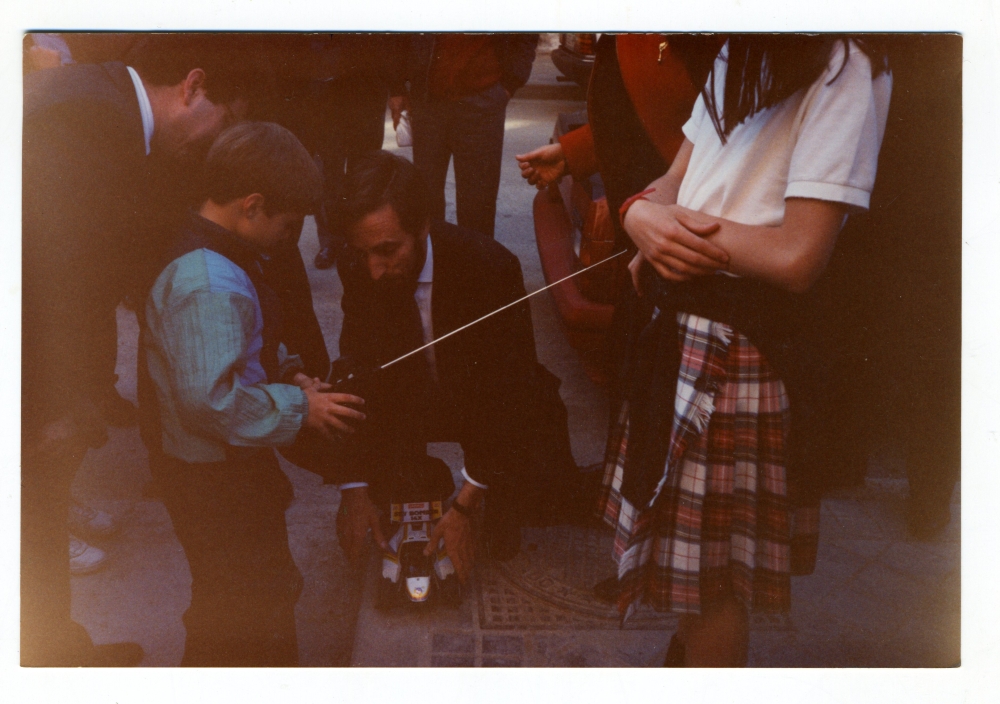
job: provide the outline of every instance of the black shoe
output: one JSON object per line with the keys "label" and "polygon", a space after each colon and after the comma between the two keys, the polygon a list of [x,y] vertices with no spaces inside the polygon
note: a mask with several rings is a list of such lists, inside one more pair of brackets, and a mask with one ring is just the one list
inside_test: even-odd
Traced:
{"label": "black shoe", "polygon": [[684,667],[685,655],[685,647],[680,641],[676,632],[670,640],[663,665],[663,667]]}
{"label": "black shoe", "polygon": [[94,646],[87,665],[91,667],[134,667],[139,665],[143,658],[144,652],[142,648],[138,643],[130,642],[120,642]]}
{"label": "black shoe", "polygon": [[609,604],[616,604],[621,591],[620,585],[617,577],[613,576],[597,583],[593,588],[594,597],[599,601]]}
{"label": "black shoe", "polygon": [[336,252],[330,247],[322,247],[317,254],[314,260],[314,264],[317,269],[325,270],[331,268],[335,264],[337,259]]}
{"label": "black shoe", "polygon": [[520,551],[522,537],[520,527],[509,525],[499,525],[494,527],[486,533],[486,547],[488,556],[495,561],[505,562],[514,558]]}

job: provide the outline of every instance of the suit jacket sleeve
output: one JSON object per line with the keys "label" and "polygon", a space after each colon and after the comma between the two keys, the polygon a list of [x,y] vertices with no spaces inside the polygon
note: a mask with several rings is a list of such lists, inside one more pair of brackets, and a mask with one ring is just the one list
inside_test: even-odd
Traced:
{"label": "suit jacket sleeve", "polygon": [[345,262],[346,257],[340,257],[337,262],[339,275],[344,289],[341,304],[343,318],[339,342],[340,358],[366,359],[370,354],[372,343],[369,331],[369,307],[366,303],[367,297],[361,289],[360,279],[351,262]]}
{"label": "suit jacket sleeve", "polygon": [[498,35],[496,39],[496,50],[501,69],[501,83],[508,92],[512,95],[527,82],[530,76],[535,57],[539,34],[524,33],[516,34]]}
{"label": "suit jacket sleeve", "polygon": [[[467,408],[466,437],[463,441],[466,469],[472,480],[492,486],[508,483],[504,475],[514,467],[523,467],[529,460],[529,436],[531,397],[537,365],[530,306],[525,302],[503,312],[484,324],[480,339],[480,352],[474,362],[475,368],[472,377],[471,402]],[[491,296],[488,309],[493,310],[524,296],[525,290],[520,264],[514,256],[503,259],[494,285],[489,287]]]}
{"label": "suit jacket sleeve", "polygon": [[111,316],[124,291],[124,277],[130,269],[127,254],[139,234],[137,213],[142,210],[136,185],[142,178],[136,159],[118,139],[123,131],[115,128],[130,118],[96,101],[92,109],[69,111],[57,106],[25,119],[23,150],[23,330],[25,379],[31,382],[31,404],[40,409],[66,408],[77,398],[82,400],[90,366],[99,363],[100,348],[94,338],[99,321]]}
{"label": "suit jacket sleeve", "polygon": [[[372,313],[369,298],[363,288],[360,274],[355,270],[346,256],[338,259],[338,272],[344,287],[341,303],[343,318],[339,343],[340,357],[354,360],[361,363],[375,363],[377,356],[371,332]],[[373,435],[370,418],[359,432],[339,445],[339,451],[336,456],[328,457],[332,469],[329,476],[336,477],[335,483],[366,483],[373,480],[379,461],[375,447],[364,441]]]}

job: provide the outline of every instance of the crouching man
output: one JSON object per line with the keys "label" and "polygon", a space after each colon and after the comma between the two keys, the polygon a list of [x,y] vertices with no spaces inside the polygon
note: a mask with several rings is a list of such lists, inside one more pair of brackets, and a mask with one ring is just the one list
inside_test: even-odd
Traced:
{"label": "crouching man", "polygon": [[146,301],[143,340],[154,397],[141,396],[145,425],[158,424],[161,446],[151,446],[150,464],[191,570],[191,605],[183,617],[187,634],[182,666],[292,666],[298,663],[294,610],[303,582],[289,550],[285,511],[294,493],[271,448],[292,444],[304,426],[326,435],[352,431],[344,420],[363,421],[360,397],[324,392],[324,384],[301,373],[298,359],[287,355],[282,339],[279,302],[263,278],[261,259],[268,250],[299,234],[305,214],[313,211],[321,195],[321,176],[307,151],[288,130],[271,123],[243,123],[222,133],[208,153],[204,177],[206,197],[199,211],[192,214]]}
{"label": "crouching man", "polygon": [[[508,560],[519,551],[521,526],[527,521],[561,522],[579,476],[570,449],[565,409],[558,392],[560,381],[537,362],[529,305],[518,304],[379,372],[380,401],[368,400],[367,448],[344,459],[355,464],[342,473],[362,481],[343,485],[342,517],[338,524],[341,544],[350,557],[358,556],[367,530],[391,497],[404,500],[409,471],[425,456],[428,441],[458,441],[464,450],[466,480],[452,505],[439,522],[430,545],[441,539],[461,581],[467,580],[474,553],[470,516],[485,497],[484,530],[488,554],[495,559]],[[343,210],[349,250],[337,263],[344,289],[341,355],[381,366],[526,295],[520,265],[515,255],[493,240],[442,221],[430,221],[427,190],[411,162],[383,151],[360,160],[348,172]]]}

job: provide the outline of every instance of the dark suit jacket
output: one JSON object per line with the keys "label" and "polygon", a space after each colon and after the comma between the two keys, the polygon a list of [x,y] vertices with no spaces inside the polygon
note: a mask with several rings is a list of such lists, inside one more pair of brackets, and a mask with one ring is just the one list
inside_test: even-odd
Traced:
{"label": "dark suit jacket", "polygon": [[25,425],[36,427],[63,414],[79,394],[79,384],[92,360],[95,316],[107,316],[121,299],[131,272],[135,271],[132,246],[140,235],[139,218],[144,211],[145,153],[142,124],[134,86],[123,63],[96,65],[74,65],[36,72],[24,78],[22,239],[23,244],[22,409]]}
{"label": "dark suit jacket", "polygon": [[[435,349],[438,378],[438,416],[446,419],[448,437],[431,437],[441,429],[424,425],[422,411],[404,402],[408,380],[404,362],[389,368],[384,386],[388,391],[385,402],[394,417],[384,425],[390,436],[383,438],[367,466],[354,468],[355,477],[377,483],[393,470],[386,453],[411,441],[413,450],[423,455],[427,440],[456,440],[462,443],[468,475],[500,492],[513,490],[528,476],[539,485],[575,469],[569,447],[565,408],[558,394],[559,381],[537,362],[529,304],[525,303],[511,308],[438,344]],[[434,266],[432,313],[434,334],[438,338],[526,294],[519,262],[515,256],[495,241],[444,222],[433,222],[431,232]],[[400,351],[385,324],[385,315],[374,306],[371,282],[364,267],[345,259],[339,268],[345,291],[342,301],[344,320],[340,342],[340,354],[380,366]]]}

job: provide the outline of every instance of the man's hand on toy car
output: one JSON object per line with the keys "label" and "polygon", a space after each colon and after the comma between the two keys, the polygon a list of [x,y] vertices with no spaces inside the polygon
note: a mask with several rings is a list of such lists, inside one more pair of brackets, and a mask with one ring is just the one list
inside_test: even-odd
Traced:
{"label": "man's hand on toy car", "polygon": [[[474,544],[471,518],[452,507],[438,522],[424,551],[424,555],[431,555],[443,538],[445,550],[453,565],[461,583],[466,583],[472,568],[474,559]],[[466,482],[453,502],[468,509],[478,506],[483,489]]]}
{"label": "man's hand on toy car", "polygon": [[362,556],[367,532],[371,530],[374,541],[383,550],[387,549],[388,545],[382,533],[379,523],[379,512],[368,496],[367,487],[358,487],[343,490],[340,509],[337,516],[336,526],[339,543],[349,562],[355,565],[359,563]]}

